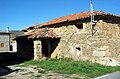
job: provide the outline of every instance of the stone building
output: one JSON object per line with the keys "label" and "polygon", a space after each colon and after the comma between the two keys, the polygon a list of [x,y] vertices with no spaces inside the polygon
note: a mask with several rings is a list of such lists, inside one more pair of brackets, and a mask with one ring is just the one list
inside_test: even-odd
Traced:
{"label": "stone building", "polygon": [[10,33],[6,32],[0,32],[0,50],[1,52],[6,51],[10,51]]}
{"label": "stone building", "polygon": [[[25,33],[25,35],[15,38],[23,43],[23,45],[31,46],[28,44],[30,44],[29,41],[31,41],[31,45],[34,46],[32,49],[34,52],[34,59],[37,60],[38,60],[44,57],[53,58],[69,57],[74,59],[77,60],[89,60],[93,62],[99,63],[105,65],[117,65],[119,61],[120,61],[120,16],[115,15],[104,12],[98,11],[94,11],[94,15],[96,23],[93,27],[91,27],[90,18],[90,13],[89,11],[87,12],[83,12],[66,16],[61,17],[39,25],[31,26],[27,28],[23,29],[23,30]],[[24,43],[23,40],[26,41],[24,40],[25,38],[27,42]],[[26,50],[32,50],[28,47],[27,48],[29,49]],[[113,64],[113,63],[117,63],[117,64]]]}

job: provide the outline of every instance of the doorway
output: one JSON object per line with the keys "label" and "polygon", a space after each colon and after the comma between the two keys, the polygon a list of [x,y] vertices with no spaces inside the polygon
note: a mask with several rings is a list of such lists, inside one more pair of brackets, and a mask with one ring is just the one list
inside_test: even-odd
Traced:
{"label": "doorway", "polygon": [[53,38],[51,39],[41,39],[42,47],[42,53],[43,57],[47,57],[50,58],[52,53],[53,53],[56,48],[58,45],[60,41],[60,38]]}
{"label": "doorway", "polygon": [[34,47],[33,40],[32,39],[22,38],[21,39],[17,39],[17,52],[19,56],[25,58],[29,59],[33,59],[34,57]]}

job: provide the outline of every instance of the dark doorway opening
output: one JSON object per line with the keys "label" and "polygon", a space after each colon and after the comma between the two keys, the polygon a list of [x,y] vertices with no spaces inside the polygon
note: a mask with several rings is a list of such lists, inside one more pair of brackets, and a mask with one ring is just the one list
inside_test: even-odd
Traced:
{"label": "dark doorway opening", "polygon": [[60,41],[60,38],[54,38],[50,39],[41,39],[42,47],[42,51],[43,57],[51,57],[51,55],[58,45]]}
{"label": "dark doorway opening", "polygon": [[34,47],[33,40],[31,39],[24,38],[20,39],[17,39],[17,50],[18,56],[28,59],[33,59],[34,55]]}

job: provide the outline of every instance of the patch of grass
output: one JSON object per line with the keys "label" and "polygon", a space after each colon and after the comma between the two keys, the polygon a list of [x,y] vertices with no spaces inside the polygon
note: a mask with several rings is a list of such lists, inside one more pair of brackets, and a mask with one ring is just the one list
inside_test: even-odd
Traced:
{"label": "patch of grass", "polygon": [[90,62],[86,61],[75,61],[71,59],[66,59],[67,58],[63,59],[57,59],[59,60],[54,59],[50,59],[46,61],[33,61],[35,60],[28,61],[23,64],[28,65],[35,65],[48,71],[53,71],[58,73],[67,74],[77,74],[81,76],[91,77],[91,78],[103,75],[109,73],[117,71],[120,71],[120,67],[116,67],[104,66],[98,64],[94,64]]}

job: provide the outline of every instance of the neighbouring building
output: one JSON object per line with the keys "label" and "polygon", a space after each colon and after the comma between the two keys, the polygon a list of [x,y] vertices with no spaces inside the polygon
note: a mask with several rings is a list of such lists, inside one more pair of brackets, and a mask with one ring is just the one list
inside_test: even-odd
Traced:
{"label": "neighbouring building", "polygon": [[1,52],[6,51],[10,51],[10,33],[8,32],[0,32],[0,50]]}
{"label": "neighbouring building", "polygon": [[17,44],[15,40],[11,40],[16,37],[24,34],[24,32],[19,30],[10,30],[9,33],[10,31],[10,35],[11,45],[10,50],[14,52],[17,52]]}
{"label": "neighbouring building", "polygon": [[[29,27],[22,30],[26,33],[23,35],[15,38],[16,41],[19,46],[18,51],[25,56],[33,56],[34,53],[34,59],[37,60],[44,58],[42,57],[55,58],[68,57],[72,58],[76,60],[87,60],[104,65],[114,65],[112,66],[119,64],[118,62],[120,62],[120,16],[115,15],[100,11],[94,11],[94,15],[96,23],[94,26],[94,27],[91,28],[90,17],[90,13],[89,11],[87,12],[83,12],[66,16],[60,17],[45,23],[32,26]],[[116,63],[118,64],[113,64]]]}

